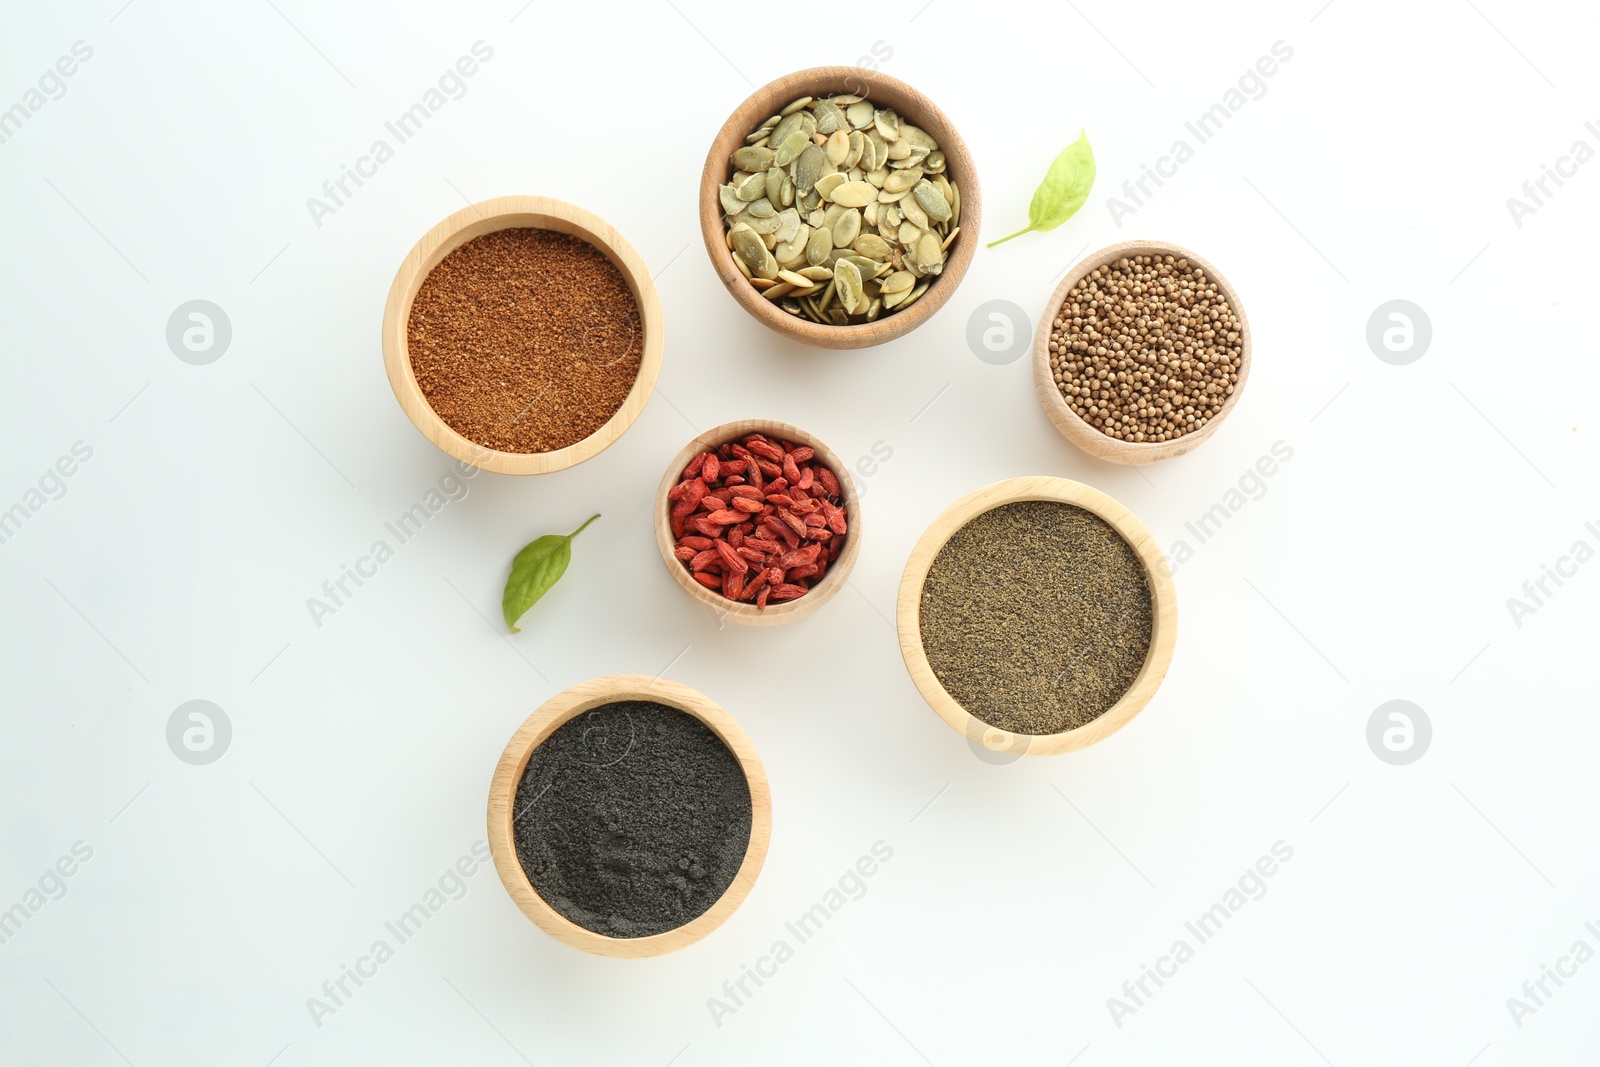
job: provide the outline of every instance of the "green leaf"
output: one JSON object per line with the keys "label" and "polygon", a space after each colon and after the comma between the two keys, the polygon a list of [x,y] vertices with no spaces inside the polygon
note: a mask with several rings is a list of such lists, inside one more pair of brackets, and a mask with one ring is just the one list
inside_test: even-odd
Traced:
{"label": "green leaf", "polygon": [[563,575],[570,561],[572,539],[600,516],[596,514],[568,535],[544,535],[527,545],[515,556],[504,590],[502,604],[504,618],[511,632],[520,632],[516,623]]}
{"label": "green leaf", "polygon": [[1080,138],[1062,150],[1050,167],[1043,181],[1034,194],[1029,210],[1030,225],[1021,231],[990,243],[989,248],[1034,230],[1047,231],[1056,228],[1076,213],[1087,200],[1096,175],[1094,156],[1085,132],[1080,131]]}

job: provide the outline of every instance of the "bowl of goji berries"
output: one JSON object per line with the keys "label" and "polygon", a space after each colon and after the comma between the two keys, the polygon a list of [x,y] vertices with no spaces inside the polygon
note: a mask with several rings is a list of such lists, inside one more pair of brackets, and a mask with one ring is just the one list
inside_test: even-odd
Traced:
{"label": "bowl of goji berries", "polygon": [[656,539],[670,574],[691,597],[718,616],[743,624],[770,625],[791,621],[817,610],[843,586],[858,554],[860,535],[860,501],[842,460],[823,443],[799,427],[771,420],[740,420],[713,428],[692,440],[670,463],[657,494]]}

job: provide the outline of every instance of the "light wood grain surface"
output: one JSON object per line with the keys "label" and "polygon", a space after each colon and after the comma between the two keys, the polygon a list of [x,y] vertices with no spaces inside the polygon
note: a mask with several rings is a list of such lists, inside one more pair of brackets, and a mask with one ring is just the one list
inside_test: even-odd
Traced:
{"label": "light wood grain surface", "polygon": [[[861,504],[849,471],[834,451],[806,430],[775,420],[752,419],[730,422],[706,431],[689,442],[672,460],[662,478],[656,498],[655,529],[660,554],[677,584],[695,601],[719,617],[747,625],[768,626],[794,621],[819,609],[844,586],[859,553],[861,538]],[[791,601],[770,602],[766,608],[757,609],[753,603],[735,602],[695,581],[685,564],[673,554],[677,543],[671,532],[668,493],[681,479],[682,473],[694,456],[754,432],[813,447],[817,460],[832,470],[840,484],[846,511],[847,531],[844,550],[807,594]]]}
{"label": "light wood grain surface", "polygon": [[[1163,680],[1172,658],[1177,626],[1175,590],[1167,564],[1152,535],[1130,511],[1110,496],[1080,482],[1050,477],[1019,477],[998,482],[963,497],[940,514],[917,542],[902,574],[897,603],[897,626],[903,659],[916,687],[930,707],[953,728],[995,752],[1052,755],[1078,750],[1101,740],[1123,727],[1148,704]],[[1073,730],[1043,735],[1018,734],[990,725],[972,715],[945,690],[924,653],[920,628],[920,609],[923,584],[936,556],[953,534],[977,516],[996,507],[1018,501],[1051,501],[1074,505],[1100,516],[1128,542],[1145,568],[1152,601],[1152,636],[1146,660],[1126,692],[1111,708],[1091,722]],[[1026,595],[1027,582],[1018,582],[1017,595]]]}
{"label": "light wood grain surface", "polygon": [[[613,675],[581,683],[554,696],[531,714],[511,737],[495,769],[489,791],[487,815],[488,838],[498,875],[515,903],[544,932],[568,945],[597,955],[618,958],[643,958],[677,951],[705,937],[722,924],[748,896],[762,868],[771,840],[771,794],[764,768],[751,740],[727,711],[697,691],[675,682],[639,675]],[[751,833],[743,861],[730,886],[709,910],[683,926],[655,935],[637,938],[614,938],[577,925],[555,911],[532,887],[515,852],[513,814],[516,792],[533,751],[561,725],[584,712],[609,703],[634,700],[661,703],[691,714],[707,725],[727,746],[742,767],[749,787],[752,807]]]}
{"label": "light wood grain surface", "polygon": [[[881,344],[907,333],[932,317],[948,300],[962,280],[978,245],[982,214],[981,196],[976,168],[966,144],[945,114],[926,96],[905,83],[876,71],[854,66],[825,66],[792,73],[765,85],[740,104],[720,130],[707,155],[701,180],[699,211],[704,242],[713,267],[726,288],[747,312],[776,332],[811,345],[833,349],[857,349]],[[946,154],[946,175],[959,186],[961,205],[960,232],[951,245],[943,271],[916,302],[903,311],[883,315],[875,322],[835,327],[788,314],[750,285],[733,261],[727,242],[718,189],[732,174],[729,157],[762,122],[799,97],[862,94],[874,104],[894,109],[903,119],[927,132]]]}
{"label": "light wood grain surface", "polygon": [[[1243,306],[1232,286],[1210,263],[1188,250],[1170,243],[1144,240],[1112,244],[1089,255],[1068,271],[1049,298],[1035,333],[1033,357],[1035,386],[1040,401],[1051,422],[1065,438],[1094,458],[1126,465],[1146,465],[1174,458],[1193,450],[1214,434],[1238,403],[1245,386],[1251,363],[1251,334]],[[1049,363],[1049,341],[1059,309],[1074,286],[1088,273],[1125,257],[1140,255],[1185,257],[1215,282],[1239,320],[1242,355],[1234,391],[1219,411],[1203,428],[1165,442],[1130,442],[1113,439],[1083,419],[1070,406],[1056,384]]]}
{"label": "light wood grain surface", "polygon": [[[631,244],[601,218],[581,208],[556,199],[534,196],[505,196],[479,202],[455,212],[428,231],[405,257],[391,285],[383,315],[382,340],[385,366],[392,389],[406,415],[429,440],[451,456],[482,469],[504,474],[533,475],[563,470],[593,457],[617,440],[640,414],[654,389],[664,349],[664,327],[660,299],[647,266]],[[638,305],[643,331],[643,351],[638,375],[622,405],[600,428],[584,439],[562,449],[539,453],[513,453],[487,448],[468,439],[447,425],[430,406],[413,372],[408,349],[408,325],[413,301],[430,271],[456,248],[483,234],[511,228],[537,228],[573,235],[596,247],[622,272]]]}

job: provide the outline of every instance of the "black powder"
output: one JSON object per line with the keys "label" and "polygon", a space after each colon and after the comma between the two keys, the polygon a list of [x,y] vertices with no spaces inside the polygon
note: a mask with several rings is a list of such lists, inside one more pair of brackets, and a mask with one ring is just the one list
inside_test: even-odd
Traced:
{"label": "black powder", "polygon": [[518,859],[535,890],[559,914],[586,929],[616,938],[645,937],[683,926],[708,910],[731,884],[745,856],[752,825],[752,802],[743,769],[721,739],[697,718],[672,707],[652,702],[626,701],[599,706],[564,723],[534,750],[516,793],[513,832]]}
{"label": "black powder", "polygon": [[920,600],[920,631],[926,657],[943,688],[972,715],[993,726],[1020,734],[1052,734],[1083,726],[1111,708],[1134,681],[1146,658],[1153,634],[1152,602],[1145,569],[1131,546],[1104,519],[1076,506],[1048,500],[1005,504],[977,516],[953,534],[937,555],[925,579]]}

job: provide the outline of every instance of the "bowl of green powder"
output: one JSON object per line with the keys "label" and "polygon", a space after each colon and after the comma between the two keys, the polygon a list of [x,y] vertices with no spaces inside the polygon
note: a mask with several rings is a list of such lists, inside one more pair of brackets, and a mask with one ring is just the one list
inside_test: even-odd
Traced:
{"label": "bowl of green powder", "polygon": [[999,754],[1053,755],[1087,747],[1126,725],[1152,699],[1170,664],[1176,632],[1175,590],[1165,559],[1148,530],[1120,502],[1085,484],[1058,478],[1025,476],[996,483],[958,500],[933,522],[915,546],[901,579],[897,610],[901,653],[915,685],[932,710],[976,745]]}

